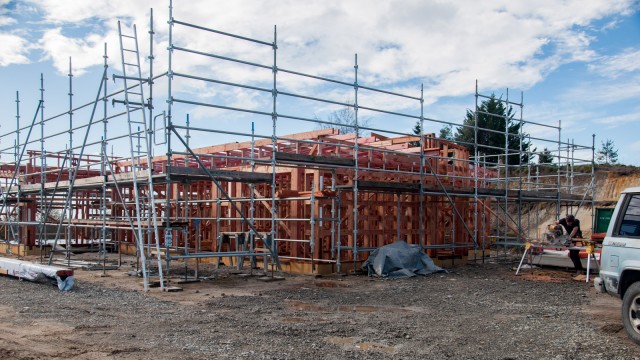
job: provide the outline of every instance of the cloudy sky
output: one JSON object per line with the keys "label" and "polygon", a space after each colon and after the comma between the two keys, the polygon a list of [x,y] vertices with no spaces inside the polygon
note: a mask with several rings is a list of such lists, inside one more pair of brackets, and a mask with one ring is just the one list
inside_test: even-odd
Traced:
{"label": "cloudy sky", "polygon": [[[174,19],[271,42],[277,25],[278,67],[354,82],[354,54],[358,54],[358,83],[419,97],[424,84],[425,117],[460,123],[467,109],[473,107],[476,78],[482,93],[494,94],[516,100],[524,93],[524,119],[554,125],[562,120],[562,138],[589,145],[594,132],[598,140],[613,139],[623,163],[640,165],[640,98],[640,2],[631,0],[445,1],[410,0],[364,1],[349,0],[299,1],[213,1],[175,1]],[[79,103],[93,99],[103,70],[104,43],[107,43],[110,70],[120,70],[116,21],[121,20],[126,28],[137,23],[142,55],[149,52],[149,8],[155,9],[154,74],[167,71],[168,1],[82,0],[0,0],[0,103],[3,108],[1,134],[15,127],[15,92],[20,91],[22,116],[29,119],[39,96],[40,72],[45,76],[46,114],[66,111],[68,89],[69,57],[73,63],[74,101]],[[176,25],[174,39],[179,46],[236,57],[271,66],[273,59],[272,48],[230,39]],[[270,88],[271,71],[244,67],[182,53],[174,57],[174,71]],[[180,98],[271,112],[271,95],[189,81],[176,81],[175,95]],[[280,74],[278,89],[342,101],[353,100],[353,88],[322,85],[310,80]],[[419,115],[419,102],[363,93],[358,96],[363,105]],[[234,127],[239,116],[204,108],[183,107],[180,112],[190,113],[195,124],[214,123],[222,129]],[[287,103],[279,99],[279,110],[300,116],[324,118],[337,107],[294,101]],[[362,113],[374,127],[410,133],[415,120]],[[557,132],[531,127],[531,135],[557,138]],[[308,129],[304,126],[283,122],[282,134]],[[256,131],[268,134],[270,123],[256,119]],[[437,132],[441,126],[436,123],[428,123],[426,130]],[[158,94],[165,94],[162,80],[158,84]],[[207,140],[211,142],[224,142],[223,138]],[[111,90],[119,86],[110,82]],[[6,147],[8,138],[0,141]]]}

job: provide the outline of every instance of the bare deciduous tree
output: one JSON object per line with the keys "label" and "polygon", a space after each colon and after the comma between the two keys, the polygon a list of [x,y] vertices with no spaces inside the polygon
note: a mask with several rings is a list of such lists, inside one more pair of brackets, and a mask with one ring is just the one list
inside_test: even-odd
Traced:
{"label": "bare deciduous tree", "polygon": [[[345,106],[342,108],[334,111],[330,113],[326,121],[333,123],[331,124],[321,123],[317,125],[319,129],[335,128],[339,130],[341,134],[355,133],[356,115],[353,106]],[[369,127],[370,123],[368,118],[358,117],[358,136],[363,136],[369,133],[364,131],[359,127]],[[321,120],[316,114],[315,117],[316,120]],[[350,104],[353,103],[349,100],[345,101]]]}

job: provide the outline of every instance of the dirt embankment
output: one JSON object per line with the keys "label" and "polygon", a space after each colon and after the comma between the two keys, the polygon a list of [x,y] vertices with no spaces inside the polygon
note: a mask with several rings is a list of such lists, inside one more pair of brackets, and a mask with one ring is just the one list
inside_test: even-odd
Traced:
{"label": "dirt embankment", "polygon": [[596,177],[595,200],[602,203],[611,202],[615,205],[622,191],[627,188],[640,186],[640,168],[628,166],[623,167],[621,166],[604,166],[597,169]]}
{"label": "dirt embankment", "polygon": [[[622,191],[627,188],[640,186],[640,168],[631,166],[611,165],[597,165],[595,179],[595,207],[614,207],[619,198]],[[551,203],[527,204],[523,209],[521,221],[527,237],[532,238],[538,237],[545,232],[546,226],[556,220],[556,203]],[[592,235],[592,209],[591,202],[586,200],[580,208],[576,204],[567,206],[563,203],[559,213],[561,217],[569,213],[574,214],[581,223],[583,236],[587,238]],[[574,185],[583,190],[588,188],[590,177],[576,177]],[[591,196],[590,189],[587,196]],[[513,211],[518,211],[514,206]],[[591,169],[585,169],[584,172]]]}

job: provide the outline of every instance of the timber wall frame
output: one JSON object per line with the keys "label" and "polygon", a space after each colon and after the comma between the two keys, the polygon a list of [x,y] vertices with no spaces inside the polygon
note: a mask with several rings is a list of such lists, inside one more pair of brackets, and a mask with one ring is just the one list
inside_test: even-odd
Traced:
{"label": "timber wall frame", "polygon": [[[230,256],[262,257],[265,263],[279,260],[286,263],[333,264],[338,272],[346,261],[356,267],[373,249],[400,239],[421,246],[435,257],[466,256],[469,250],[486,250],[490,245],[518,246],[535,237],[539,219],[530,219],[542,203],[555,204],[556,217],[590,203],[593,217],[594,154],[595,134],[591,146],[577,145],[571,140],[563,140],[561,124],[549,125],[523,119],[523,94],[515,101],[507,94],[497,100],[516,111],[512,120],[521,125],[519,135],[504,130],[505,147],[491,147],[478,143],[478,133],[502,133],[494,130],[424,117],[424,93],[421,86],[413,96],[370,86],[359,80],[358,56],[354,57],[352,79],[335,79],[289,69],[278,63],[277,30],[269,41],[245,37],[178,20],[170,1],[168,37],[168,69],[158,75],[154,74],[153,15],[150,21],[148,103],[137,111],[148,111],[148,128],[156,155],[153,159],[153,189],[138,183],[139,194],[133,192],[130,157],[107,150],[130,136],[119,122],[126,114],[121,105],[123,89],[109,93],[106,43],[104,53],[104,72],[95,98],[74,107],[72,67],[69,63],[68,111],[45,117],[44,78],[40,84],[40,98],[31,122],[21,124],[20,99],[16,93],[16,129],[0,135],[0,175],[3,180],[1,222],[8,253],[13,244],[42,249],[49,240],[64,240],[68,250],[72,245],[96,245],[104,253],[107,243],[134,244],[134,197],[144,200],[152,190],[157,200],[141,216],[149,226],[152,210],[161,219],[159,240],[149,230],[144,241],[147,255],[162,256],[165,260]],[[258,109],[190,98],[175,90],[183,82],[237,89],[272,97],[268,108]],[[226,52],[187,48],[174,38],[176,32],[203,32],[215,39],[246,43],[272,55],[272,61],[267,63],[227,56]],[[184,54],[207,61],[233,64],[248,71],[270,71],[271,80],[242,83],[176,71]],[[346,126],[312,116],[290,113],[285,101],[303,101],[311,104],[352,108],[354,119],[351,133],[342,134],[331,127]],[[475,141],[467,143],[445,141],[432,134],[408,134],[393,128],[394,119],[417,121],[424,130],[426,124],[462,126],[473,130]],[[246,116],[229,128],[192,124],[184,107],[207,109]],[[522,157],[541,154],[521,146],[527,139],[553,150],[554,164],[522,163]],[[288,90],[286,78],[318,82],[332,88],[313,95]],[[381,98],[396,99],[413,104],[404,110],[376,108],[372,94]],[[213,134],[227,136],[239,142],[195,148],[190,145]],[[350,89],[353,101],[337,101],[331,89]],[[370,127],[363,119],[383,116],[387,127]],[[270,122],[272,132],[256,131],[253,122]],[[476,85],[474,116],[479,116],[479,102],[488,97],[479,93]],[[165,82],[163,96],[154,88],[158,82]],[[166,250],[154,255],[155,240]],[[521,150],[508,149],[513,140]],[[536,138],[525,133],[545,133]],[[294,133],[298,127],[312,130]],[[490,148],[500,154],[486,155]],[[268,256],[267,247],[278,257]],[[516,155],[519,163],[508,163]],[[527,219],[521,216],[527,207]]]}

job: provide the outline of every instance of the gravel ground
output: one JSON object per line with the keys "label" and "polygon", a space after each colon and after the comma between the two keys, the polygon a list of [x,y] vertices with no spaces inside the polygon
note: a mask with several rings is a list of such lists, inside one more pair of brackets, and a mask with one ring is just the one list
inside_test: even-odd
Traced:
{"label": "gravel ground", "polygon": [[[440,359],[627,359],[640,358],[640,348],[626,339],[619,323],[619,300],[603,295],[597,295],[583,283],[572,281],[566,273],[547,273],[543,276],[515,276],[509,267],[501,265],[468,265],[453,269],[450,273],[393,281],[380,280],[364,276],[330,277],[292,276],[283,281],[265,283],[253,278],[218,273],[217,279],[185,285],[182,293],[163,293],[156,289],[146,294],[137,290],[139,279],[111,276],[120,280],[109,283],[95,275],[79,274],[79,286],[74,292],[62,293],[49,286],[0,276],[0,358],[31,359],[61,358],[80,359],[157,359],[174,358],[187,359],[236,358],[281,359],[323,358],[348,359],[386,358],[409,359],[421,358]],[[136,286],[120,286],[126,281]]]}

